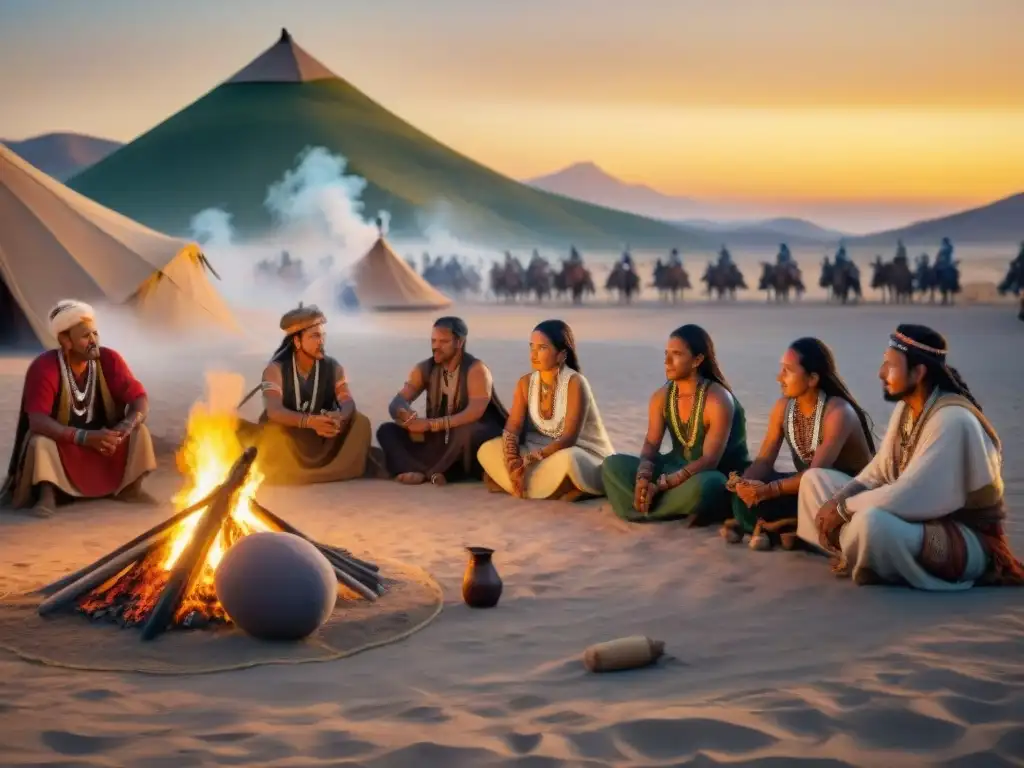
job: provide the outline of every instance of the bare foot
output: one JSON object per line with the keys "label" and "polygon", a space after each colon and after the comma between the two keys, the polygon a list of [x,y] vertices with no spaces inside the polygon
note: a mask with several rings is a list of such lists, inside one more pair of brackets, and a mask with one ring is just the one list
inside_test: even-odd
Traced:
{"label": "bare foot", "polygon": [[46,483],[42,483],[39,488],[39,494],[38,499],[35,505],[26,511],[29,515],[41,518],[48,518],[55,515],[56,505],[56,495],[53,487]]}
{"label": "bare foot", "polygon": [[483,476],[483,481],[486,488],[490,493],[505,493],[504,489],[488,474],[484,471]]}
{"label": "bare foot", "polygon": [[127,486],[118,494],[114,496],[114,499],[125,503],[145,505],[157,505],[158,501],[150,494],[142,489],[142,478],[140,478]]}
{"label": "bare foot", "polygon": [[742,542],[743,538],[743,532],[734,519],[724,524],[718,533],[730,544],[736,544]]}
{"label": "bare foot", "polygon": [[447,482],[446,477],[441,473],[436,473],[431,476],[430,481],[432,485],[439,486],[444,486]]}
{"label": "bare foot", "polygon": [[426,478],[424,474],[416,472],[398,474],[395,478],[395,480],[400,483],[408,485],[418,485],[426,482]]}

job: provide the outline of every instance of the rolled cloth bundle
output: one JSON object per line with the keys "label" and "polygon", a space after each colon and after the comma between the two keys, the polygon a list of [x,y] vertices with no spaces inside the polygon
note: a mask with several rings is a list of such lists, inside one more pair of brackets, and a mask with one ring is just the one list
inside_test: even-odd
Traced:
{"label": "rolled cloth bundle", "polygon": [[590,672],[604,672],[638,668],[650,665],[663,655],[665,643],[645,636],[631,636],[594,645],[587,648],[583,656],[584,665]]}

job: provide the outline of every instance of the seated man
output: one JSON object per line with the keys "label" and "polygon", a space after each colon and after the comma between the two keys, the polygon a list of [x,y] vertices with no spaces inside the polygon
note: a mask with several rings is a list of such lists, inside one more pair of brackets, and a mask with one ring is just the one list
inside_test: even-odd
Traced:
{"label": "seated man", "polygon": [[325,355],[326,319],[315,305],[301,305],[285,314],[279,324],[286,336],[264,370],[261,387],[265,409],[256,425],[243,421],[239,428],[239,438],[243,445],[256,445],[259,451],[258,465],[267,482],[273,484],[304,484],[347,480],[362,477],[367,472],[371,435],[370,422],[366,416],[357,412],[343,368],[336,360]]}
{"label": "seated man", "polygon": [[[491,373],[484,363],[465,351],[468,329],[464,321],[457,317],[442,317],[435,322],[431,335],[432,356],[414,367],[401,391],[392,399],[388,410],[395,422],[382,424],[377,431],[377,437],[384,454],[386,466],[397,481],[407,484],[421,484],[429,480],[432,484],[442,485],[449,481],[482,478],[482,470],[476,457],[479,447],[489,439],[501,435],[507,413],[493,388]],[[424,391],[426,395],[425,418],[420,418],[411,405]]]}
{"label": "seated man", "polygon": [[0,492],[0,504],[19,509],[29,508],[38,516],[52,515],[59,497],[96,498],[111,496],[123,501],[153,502],[141,488],[142,478],[157,467],[151,437],[143,423],[149,410],[146,391],[117,352],[100,346],[93,308],[83,303],[67,300],[59,302],[49,314],[51,333],[61,348],[42,353],[31,363],[26,374],[18,424],[7,478]]}
{"label": "seated man", "polygon": [[923,590],[964,590],[975,584],[1024,586],[1024,566],[1013,556],[1003,528],[1004,512],[1000,440],[958,372],[946,364],[947,340],[932,329],[917,325],[900,325],[890,339],[879,374],[885,399],[897,403],[881,448],[870,464],[853,479],[835,470],[811,469],[804,474],[798,497],[798,536],[836,556],[835,573],[851,576],[857,584],[904,583]]}

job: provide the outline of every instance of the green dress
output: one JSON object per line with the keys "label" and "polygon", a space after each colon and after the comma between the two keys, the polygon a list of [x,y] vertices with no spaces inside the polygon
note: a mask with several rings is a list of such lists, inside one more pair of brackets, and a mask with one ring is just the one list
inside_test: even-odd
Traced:
{"label": "green dress", "polygon": [[[745,471],[750,463],[747,445],[745,411],[734,396],[734,415],[725,451],[716,470],[702,471],[675,488],[657,493],[647,515],[641,515],[633,507],[636,475],[640,464],[640,457],[617,453],[605,459],[602,470],[605,491],[614,511],[619,517],[632,522],[655,522],[685,518],[704,524],[724,520],[730,514],[730,495],[726,488],[728,473]],[[702,456],[705,433],[703,415],[708,382],[704,381],[699,386],[690,417],[685,423],[679,419],[677,392],[675,382],[669,383],[664,414],[672,445],[671,451],[655,458],[653,477],[678,471]]]}

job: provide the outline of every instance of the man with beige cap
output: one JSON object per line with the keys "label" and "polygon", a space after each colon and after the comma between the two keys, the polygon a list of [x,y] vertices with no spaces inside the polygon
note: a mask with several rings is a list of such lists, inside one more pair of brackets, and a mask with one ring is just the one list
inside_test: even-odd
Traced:
{"label": "man with beige cap", "polygon": [[264,410],[257,424],[241,421],[238,437],[244,445],[256,445],[259,450],[258,466],[269,484],[302,484],[348,480],[364,476],[369,465],[376,472],[380,461],[370,461],[371,426],[367,417],[357,411],[342,364],[325,354],[326,318],[316,305],[300,306],[282,316],[280,325],[285,337],[265,368],[260,386],[263,396]]}

